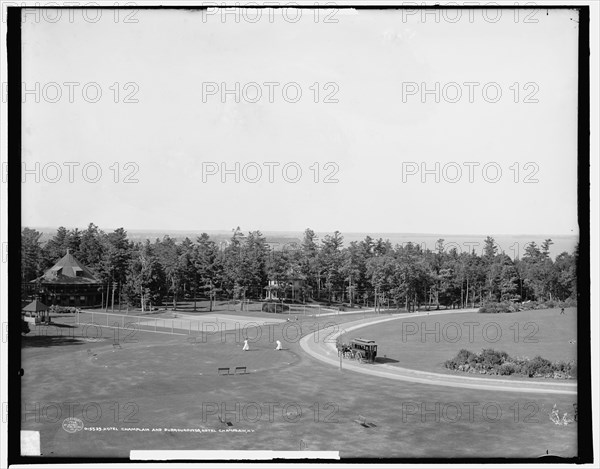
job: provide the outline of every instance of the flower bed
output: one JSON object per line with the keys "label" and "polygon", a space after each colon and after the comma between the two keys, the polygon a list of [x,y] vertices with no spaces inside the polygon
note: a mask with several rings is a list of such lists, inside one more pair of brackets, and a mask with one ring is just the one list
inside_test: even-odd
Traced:
{"label": "flower bed", "polygon": [[489,302],[484,304],[479,310],[480,313],[489,313],[493,314],[498,313],[505,313],[530,310],[537,310],[559,308],[573,307],[577,305],[576,301],[571,299],[564,301],[556,301],[550,300],[543,302],[532,301],[522,302],[502,301],[504,302]]}
{"label": "flower bed", "polygon": [[532,359],[525,357],[511,357],[505,352],[486,348],[479,353],[474,353],[462,348],[454,358],[443,363],[446,369],[469,373],[507,376],[512,375],[517,375],[529,377],[539,377],[557,379],[573,379],[577,377],[577,366],[575,361],[564,362],[562,361],[552,362],[539,356]]}

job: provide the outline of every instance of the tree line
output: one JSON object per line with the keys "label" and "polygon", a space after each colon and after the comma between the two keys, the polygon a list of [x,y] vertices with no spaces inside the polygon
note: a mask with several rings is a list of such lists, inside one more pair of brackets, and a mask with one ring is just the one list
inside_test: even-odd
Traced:
{"label": "tree line", "polygon": [[527,245],[521,258],[513,259],[500,250],[492,237],[485,238],[483,252],[458,252],[457,248],[446,249],[441,238],[432,251],[414,243],[393,246],[388,240],[370,238],[345,244],[339,231],[319,239],[313,230],[306,228],[301,242],[278,248],[271,246],[260,231],[242,232],[238,227],[225,245],[219,245],[205,233],[193,240],[186,238],[179,243],[167,235],[161,239],[132,242],[122,227],[106,234],[91,222],[86,230],[59,228],[54,236],[45,243],[40,242],[42,233],[30,228],[22,229],[22,283],[29,282],[39,277],[70,249],[71,253],[92,270],[107,287],[117,288],[120,300],[137,307],[162,304],[168,297],[175,307],[180,300],[201,297],[212,301],[225,298],[237,300],[264,298],[270,280],[272,289],[279,290],[279,296],[284,295],[292,282],[300,287],[299,301],[317,301],[355,305],[387,304],[412,310],[426,304],[440,307],[474,307],[489,302],[512,301],[576,300],[576,271],[578,248],[572,253],[563,252],[553,260],[550,255],[551,239],[546,239],[539,247],[534,241]]}

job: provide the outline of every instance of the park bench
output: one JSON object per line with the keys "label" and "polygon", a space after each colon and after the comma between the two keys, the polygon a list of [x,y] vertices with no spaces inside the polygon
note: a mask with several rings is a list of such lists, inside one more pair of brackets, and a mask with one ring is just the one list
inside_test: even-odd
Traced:
{"label": "park bench", "polygon": [[238,366],[240,367],[235,367],[234,375],[235,374],[247,374],[247,367],[245,366]]}
{"label": "park bench", "polygon": [[218,374],[221,375],[230,375],[230,368],[228,367],[219,367],[218,370]]}
{"label": "park bench", "polygon": [[121,345],[118,343],[113,343],[113,349],[122,349]]}

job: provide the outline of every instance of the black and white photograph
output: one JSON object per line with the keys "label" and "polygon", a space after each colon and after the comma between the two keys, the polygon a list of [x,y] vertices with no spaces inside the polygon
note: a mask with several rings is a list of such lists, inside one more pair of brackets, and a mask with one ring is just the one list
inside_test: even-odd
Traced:
{"label": "black and white photograph", "polygon": [[342,467],[353,464],[554,464],[592,467],[598,463],[598,3],[473,2],[437,4],[430,2],[175,2],[91,2],[2,2],[2,272],[2,362],[0,467],[88,467],[93,464],[145,467],[282,464]]}

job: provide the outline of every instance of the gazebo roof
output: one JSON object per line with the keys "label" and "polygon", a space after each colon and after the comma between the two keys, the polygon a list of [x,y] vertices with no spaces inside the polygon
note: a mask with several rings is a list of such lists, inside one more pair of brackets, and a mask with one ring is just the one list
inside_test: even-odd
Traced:
{"label": "gazebo roof", "polygon": [[40,301],[36,299],[32,302],[23,308],[22,311],[30,312],[34,312],[47,311],[49,308],[44,304]]}

